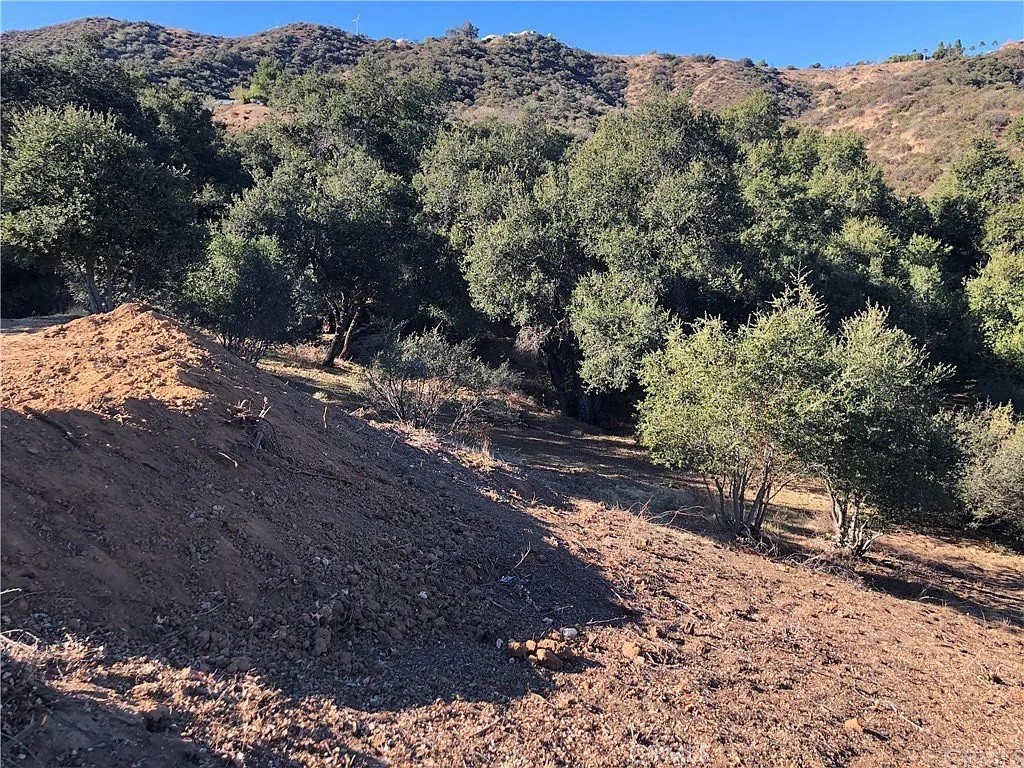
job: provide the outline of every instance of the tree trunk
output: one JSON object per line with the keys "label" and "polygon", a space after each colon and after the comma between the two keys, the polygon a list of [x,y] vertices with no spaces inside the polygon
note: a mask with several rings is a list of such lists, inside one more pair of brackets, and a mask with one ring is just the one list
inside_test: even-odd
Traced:
{"label": "tree trunk", "polygon": [[750,510],[749,518],[747,522],[748,532],[756,538],[760,538],[760,529],[767,510],[767,506],[771,495],[773,455],[771,448],[765,447],[760,483]]}
{"label": "tree trunk", "polygon": [[113,308],[114,294],[114,268],[107,269],[108,270],[105,282],[104,294],[102,298],[103,313],[109,311]]}
{"label": "tree trunk", "polygon": [[320,365],[325,368],[335,368],[336,360],[340,353],[344,342],[344,334],[338,330],[333,337],[331,344],[324,358]]}
{"label": "tree trunk", "polygon": [[355,308],[347,318],[341,308],[337,303],[329,302],[331,309],[334,334],[331,344],[321,364],[325,369],[334,367],[337,359],[347,360],[351,355],[351,344],[359,314],[359,309]]}
{"label": "tree trunk", "polygon": [[718,510],[718,517],[719,521],[723,526],[728,524],[728,519],[725,495],[724,484],[717,476],[715,479],[715,485],[717,490]]}
{"label": "tree trunk", "polygon": [[352,314],[351,318],[344,331],[342,346],[338,356],[343,360],[349,360],[352,354],[351,345],[360,312],[357,308]]}
{"label": "tree trunk", "polygon": [[832,492],[832,521],[834,528],[835,540],[838,547],[845,547],[847,544],[848,518],[850,500],[848,495],[840,496],[837,492]]}
{"label": "tree trunk", "polygon": [[579,419],[585,423],[590,424],[595,424],[600,412],[600,396],[581,391],[578,396],[578,408],[577,408]]}
{"label": "tree trunk", "polygon": [[335,302],[329,299],[326,302],[330,310],[330,324],[333,330],[333,336],[331,344],[325,356],[321,362],[321,366],[325,368],[333,368],[336,360],[344,343],[343,327],[341,317],[341,307]]}
{"label": "tree trunk", "polygon": [[90,314],[98,313],[103,311],[103,301],[96,284],[94,266],[88,263],[85,268],[85,278],[86,288],[87,308]]}
{"label": "tree trunk", "polygon": [[592,424],[596,422],[600,409],[601,401],[600,396],[586,392],[578,375],[578,360],[575,348],[563,339],[540,346],[550,381],[557,395],[561,412],[565,415],[577,418],[586,423]]}
{"label": "tree trunk", "polygon": [[572,415],[572,403],[568,384],[564,370],[555,347],[544,346],[542,349],[544,353],[545,363],[551,383],[557,395],[561,412],[565,415]]}

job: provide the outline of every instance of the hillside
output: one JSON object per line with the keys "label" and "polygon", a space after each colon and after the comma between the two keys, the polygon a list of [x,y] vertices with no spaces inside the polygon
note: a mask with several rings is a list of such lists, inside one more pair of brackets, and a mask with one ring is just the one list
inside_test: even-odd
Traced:
{"label": "hillside", "polygon": [[[392,429],[346,411],[343,376],[314,369],[285,348],[269,374],[232,357],[197,333],[141,305],[126,305],[111,313],[4,335],[3,404],[3,761],[25,765],[131,766],[682,765],[1001,765],[1015,762],[1024,734],[1018,713],[1024,701],[1022,557],[973,544],[894,531],[862,563],[837,558],[822,539],[823,500],[807,489],[787,494],[771,552],[754,551],[717,532],[699,512],[696,489],[651,467],[629,439],[579,429],[538,408],[523,414],[519,424],[494,428],[494,453],[445,444],[421,432]],[[519,644],[541,644],[530,664]]]}
{"label": "hillside", "polygon": [[873,157],[884,167],[889,181],[902,191],[925,192],[951,160],[976,136],[1000,137],[1010,120],[1024,110],[1024,47],[1012,44],[984,56],[886,64],[868,64],[832,69],[780,69],[709,57],[660,54],[632,57],[596,55],[534,33],[473,38],[459,33],[419,42],[368,39],[336,28],[309,24],[292,24],[243,38],[222,38],[139,22],[87,19],[31,31],[6,33],[3,38],[4,50],[56,52],[84,38],[155,83],[177,77],[203,93],[223,99],[236,84],[247,82],[260,58],[277,56],[291,73],[343,71],[367,53],[384,56],[398,71],[422,66],[442,72],[466,116],[513,112],[526,103],[536,104],[547,117],[580,131],[589,131],[602,113],[640,101],[654,89],[689,91],[696,105],[717,110],[736,103],[755,90],[765,89],[779,95],[794,120],[828,130],[848,128],[867,136]]}

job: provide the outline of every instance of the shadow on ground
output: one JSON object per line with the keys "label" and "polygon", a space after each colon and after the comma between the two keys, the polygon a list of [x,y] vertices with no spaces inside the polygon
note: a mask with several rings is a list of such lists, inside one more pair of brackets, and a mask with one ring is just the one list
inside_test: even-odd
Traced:
{"label": "shadow on ground", "polygon": [[[20,590],[10,610],[13,623],[39,633],[61,627],[105,643],[113,655],[157,657],[183,668],[195,663],[216,671],[242,658],[271,684],[302,692],[330,692],[341,704],[367,710],[420,706],[441,699],[501,700],[545,688],[550,679],[527,664],[511,664],[495,646],[497,639],[530,639],[564,625],[615,621],[625,613],[600,573],[561,547],[542,523],[515,505],[496,499],[495,477],[482,477],[453,461],[405,443],[400,436],[351,417],[332,414],[325,430],[318,410],[264,385],[259,391],[240,390],[180,410],[153,399],[125,401],[114,419],[89,411],[3,412],[4,587]],[[229,404],[245,398],[258,403],[264,394],[272,405],[260,451],[253,450],[253,425],[232,423]],[[181,381],[200,390],[221,387],[209,371],[183,371]],[[327,637],[325,652],[316,651],[317,637]]]}
{"label": "shadow on ground", "polygon": [[[709,501],[701,480],[696,476],[673,473],[650,464],[630,438],[615,435],[549,415],[527,432],[502,431],[494,442],[507,455],[533,470],[535,497],[539,503],[565,507],[575,498],[621,507],[655,522],[726,543],[735,538],[720,528],[706,511]],[[983,622],[1004,621],[1024,628],[1024,577],[1008,568],[989,567],[984,570],[965,561],[958,564],[924,556],[883,540],[863,561],[835,553],[811,510],[778,504],[772,515],[772,528],[763,550],[770,556],[801,561],[813,559],[816,567],[822,567],[821,556],[834,563],[832,567],[860,579],[870,588],[902,599],[944,605]],[[957,546],[971,540],[953,537],[949,542],[932,535],[931,540],[947,545],[951,556]],[[797,488],[804,494],[815,493],[815,488]]]}

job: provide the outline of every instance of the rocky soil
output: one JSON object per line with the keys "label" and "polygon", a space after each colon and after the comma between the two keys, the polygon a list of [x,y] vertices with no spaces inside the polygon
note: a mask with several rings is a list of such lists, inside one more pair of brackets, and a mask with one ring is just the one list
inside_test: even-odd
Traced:
{"label": "rocky soil", "polygon": [[128,305],[110,314],[7,336],[3,339],[2,448],[3,763],[44,766],[627,765],[854,765],[1007,766],[1024,761],[1024,558],[983,545],[896,532],[863,564],[836,557],[822,537],[813,488],[789,495],[770,551],[754,551],[722,535],[701,515],[697,490],[648,466],[627,439],[572,429],[541,411],[495,437],[495,451],[483,451],[380,425],[349,413],[327,394],[255,369],[166,317],[140,305]]}

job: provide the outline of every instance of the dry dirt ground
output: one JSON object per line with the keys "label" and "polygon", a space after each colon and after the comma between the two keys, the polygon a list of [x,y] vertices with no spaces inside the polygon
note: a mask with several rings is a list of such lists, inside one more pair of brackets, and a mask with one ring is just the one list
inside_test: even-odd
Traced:
{"label": "dry dirt ground", "polygon": [[[770,552],[756,552],[718,533],[701,513],[698,486],[650,467],[628,437],[586,430],[524,402],[518,423],[493,427],[487,448],[444,443],[428,435],[378,424],[359,416],[357,371],[316,372],[299,351],[285,350],[258,371],[160,314],[133,305],[52,328],[27,328],[3,337],[2,492],[3,762],[31,766],[733,766],[1020,766],[1024,761],[1024,557],[977,543],[899,532],[886,535],[865,563],[837,558],[824,539],[821,496],[801,488],[784,497]],[[555,632],[553,669],[509,657],[508,642],[543,641]]]}

